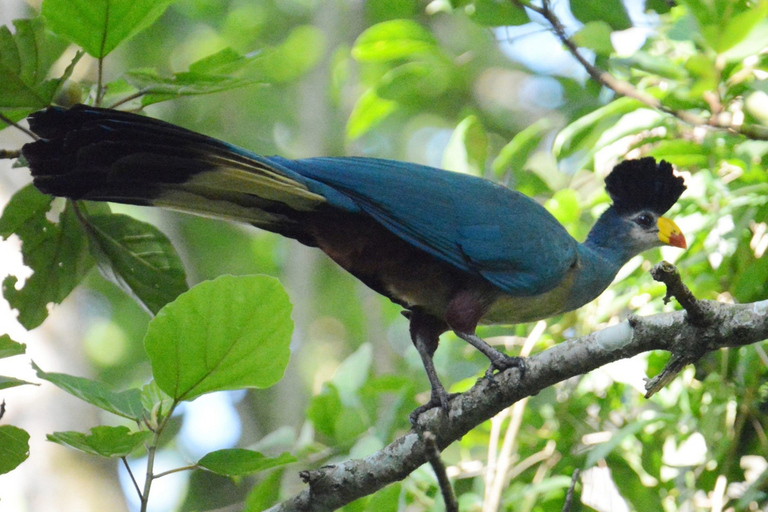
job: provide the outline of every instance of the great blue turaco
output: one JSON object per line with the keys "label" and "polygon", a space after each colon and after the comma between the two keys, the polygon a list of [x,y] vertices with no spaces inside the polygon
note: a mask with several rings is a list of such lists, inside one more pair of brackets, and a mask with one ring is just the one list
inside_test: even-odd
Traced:
{"label": "great blue turaco", "polygon": [[430,401],[413,412],[412,419],[434,406],[448,407],[450,398],[437,375],[432,359],[441,334],[450,330],[487,356],[491,363],[486,375],[513,367],[525,370],[523,359],[500,353],[475,334],[478,324],[513,324],[535,321],[579,308],[602,293],[629,258],[663,244],[686,248],[686,240],[675,223],[663,216],[686,189],[682,178],[674,175],[671,164],[648,157],[619,163],[604,180],[612,205],[599,217],[584,243],[578,243],[544,207],[525,195],[485,179],[411,163],[360,157],[336,157],[297,159],[261,155],[165,122],[132,113],[80,105],[67,109],[53,106],[29,116],[30,129],[41,138],[22,147],[36,186],[41,192],[69,198],[164,207],[245,222],[318,248],[369,287],[403,307],[410,322],[410,334],[425,367],[432,388]]}

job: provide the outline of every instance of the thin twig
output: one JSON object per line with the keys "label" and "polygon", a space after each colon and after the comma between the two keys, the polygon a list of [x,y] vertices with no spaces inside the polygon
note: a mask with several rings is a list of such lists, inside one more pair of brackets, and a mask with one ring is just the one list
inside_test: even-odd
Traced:
{"label": "thin twig", "polygon": [[100,107],[102,101],[104,92],[103,89],[103,56],[99,57],[97,71],[98,75],[97,82],[97,89],[95,101],[95,106]]}
{"label": "thin twig", "polygon": [[441,493],[444,500],[446,512],[459,512],[458,504],[450,482],[447,473],[445,465],[440,457],[440,452],[437,446],[435,436],[430,431],[425,431],[423,436],[427,452],[426,455],[436,475]]}
{"label": "thin twig", "polygon": [[153,478],[157,479],[167,475],[183,471],[192,470],[199,468],[198,464],[192,464],[185,466],[176,468],[159,473],[155,474]]}
{"label": "thin twig", "polygon": [[711,309],[706,302],[697,300],[688,287],[683,283],[678,270],[674,265],[666,261],[662,261],[653,267],[650,272],[653,279],[666,285],[667,292],[663,302],[668,303],[671,297],[675,297],[680,304],[687,312],[687,319],[691,324],[702,327],[706,327],[712,324],[714,320]]}
{"label": "thin twig", "polygon": [[6,411],[6,403],[4,399],[3,400],[1,404],[0,402],[0,418],[1,420]]}
{"label": "thin twig", "polygon": [[140,499],[141,499],[141,490],[127,461],[127,459],[124,455],[121,459],[130,477],[136,491]]}
{"label": "thin twig", "polygon": [[573,473],[571,483],[566,495],[566,498],[561,512],[570,512],[572,505],[575,486],[579,477],[580,469],[576,468]]}
{"label": "thin twig", "polygon": [[147,93],[149,89],[145,88],[140,90],[121,99],[120,99],[105,108],[114,109],[119,106],[124,104],[132,100],[139,98]]}
{"label": "thin twig", "polygon": [[658,99],[635,88],[631,83],[618,79],[609,73],[600,69],[588,61],[581,53],[578,47],[567,34],[563,25],[551,9],[549,0],[542,0],[542,6],[538,7],[527,3],[523,5],[520,0],[511,0],[514,4],[521,8],[527,8],[540,15],[551,25],[557,37],[588,73],[593,80],[622,96],[633,98],[650,107],[673,116],[688,124],[695,126],[703,126],[725,130],[757,140],[768,140],[768,129],[757,125],[737,125],[721,122],[714,116],[707,119],[686,110],[676,110],[665,105]]}
{"label": "thin twig", "polygon": [[[686,321],[695,327],[704,329],[712,325],[716,320],[716,316],[711,304],[707,302],[698,300],[683,282],[677,268],[669,262],[663,261],[653,267],[650,272],[654,280],[664,283],[668,289],[664,299],[665,303],[669,301],[674,296],[686,312]],[[673,348],[671,357],[660,373],[645,383],[646,392],[645,397],[649,398],[669,383],[688,365],[697,362],[707,351],[700,347],[685,346],[680,348]]]}
{"label": "thin twig", "polygon": [[141,505],[140,512],[146,512],[148,509],[148,501],[153,480],[159,476],[153,474],[154,466],[154,461],[160,437],[171,416],[173,411],[178,404],[174,400],[167,414],[162,420],[153,434],[152,442],[147,447],[147,455],[146,478],[143,490],[140,495],[140,501]]}
{"label": "thin twig", "polygon": [[[502,494],[507,485],[512,464],[517,461],[513,459],[513,451],[516,446],[515,442],[519,433],[528,399],[524,398],[506,410],[510,419],[504,437],[501,450],[498,455],[493,457],[489,456],[489,470],[490,476],[486,480],[486,487],[483,511],[494,511],[498,510]],[[545,321],[539,321],[527,338],[520,352],[520,357],[528,357],[532,350],[543,334],[547,325]],[[500,433],[500,425],[506,416],[498,415],[492,419],[492,425],[499,424],[498,433]]]}
{"label": "thin twig", "polygon": [[0,112],[0,120],[10,126],[12,126],[26,134],[35,140],[37,140],[40,138],[38,136],[28,129],[20,125],[16,122],[7,117]]}
{"label": "thin twig", "polygon": [[21,155],[21,151],[19,150],[0,150],[0,159],[16,159],[20,157]]}
{"label": "thin twig", "polygon": [[143,490],[140,494],[141,512],[146,512],[148,508],[148,501],[152,483],[154,476],[153,472],[154,466],[154,461],[159,438],[159,434],[155,432],[151,443],[147,448],[147,462],[145,480]]}

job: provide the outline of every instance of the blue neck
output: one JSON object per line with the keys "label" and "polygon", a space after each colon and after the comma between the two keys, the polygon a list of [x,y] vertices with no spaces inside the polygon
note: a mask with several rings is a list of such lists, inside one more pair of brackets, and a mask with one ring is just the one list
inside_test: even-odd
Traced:
{"label": "blue neck", "polygon": [[579,245],[580,270],[576,278],[572,291],[567,301],[569,309],[575,309],[594,299],[609,286],[622,266],[636,254],[631,243],[626,243],[627,233],[625,221],[617,215],[613,208],[609,208],[598,220],[590,232],[585,242]]}

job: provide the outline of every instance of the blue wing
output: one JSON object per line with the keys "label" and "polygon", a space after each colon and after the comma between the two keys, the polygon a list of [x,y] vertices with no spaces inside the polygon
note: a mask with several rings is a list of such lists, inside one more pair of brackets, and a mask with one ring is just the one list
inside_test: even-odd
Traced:
{"label": "blue wing", "polygon": [[289,170],[305,178],[303,182],[310,191],[324,196],[330,205],[352,212],[365,212],[401,238],[460,269],[479,275],[507,293],[519,296],[533,295],[551,290],[561,282],[569,268],[577,262],[577,243],[554,217],[536,202],[524,195],[483,179],[410,163],[355,157],[290,160],[278,157],[262,158],[268,165]]}

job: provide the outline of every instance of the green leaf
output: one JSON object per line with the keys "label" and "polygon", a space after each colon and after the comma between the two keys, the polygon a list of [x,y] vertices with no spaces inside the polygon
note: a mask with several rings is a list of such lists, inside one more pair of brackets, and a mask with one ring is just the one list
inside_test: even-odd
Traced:
{"label": "green leaf", "polygon": [[393,101],[384,99],[378,96],[375,90],[372,89],[365,92],[358,100],[349,117],[347,124],[347,136],[350,140],[361,136],[366,133],[377,124],[382,121],[397,109],[397,103]]}
{"label": "green leaf", "polygon": [[282,481],[283,470],[279,470],[270,473],[252,488],[245,500],[245,504],[243,512],[262,512],[279,501]]}
{"label": "green leaf", "polygon": [[575,190],[569,189],[563,189],[558,191],[546,202],[545,206],[550,213],[562,224],[568,226],[578,221],[581,211],[579,204],[578,194]]}
{"label": "green leaf", "polygon": [[370,372],[373,361],[373,346],[369,343],[364,343],[354,352],[347,357],[337,368],[331,381],[340,398],[345,407],[359,407],[359,402],[358,392],[368,380],[370,376]]}
{"label": "green leaf", "polygon": [[12,340],[8,334],[3,334],[5,335],[0,336],[0,359],[13,356],[18,355],[24,354],[26,349],[26,345]]}
{"label": "green leaf", "polygon": [[318,64],[324,56],[327,45],[326,36],[316,27],[309,25],[295,27],[279,46],[265,49],[253,58],[253,64],[249,66],[246,76],[273,82],[285,83],[295,80]]}
{"label": "green leaf", "polygon": [[478,24],[486,26],[514,26],[521,25],[531,22],[523,7],[519,7],[512,2],[504,0],[475,0],[464,7],[464,11],[469,17],[473,21]]}
{"label": "green leaf", "polygon": [[91,435],[73,431],[57,432],[46,436],[49,441],[76,449],[83,452],[106,457],[124,457],[129,455],[151,438],[153,434],[147,431],[131,433],[130,429],[125,426],[98,426],[90,429]]}
{"label": "green leaf", "polygon": [[319,432],[331,438],[335,438],[335,431],[337,420],[343,410],[343,406],[340,395],[336,387],[333,384],[327,383],[323,387],[321,393],[312,397],[307,412],[307,417],[313,424],[315,429]]}
{"label": "green leaf", "polygon": [[625,66],[658,75],[662,77],[678,80],[684,80],[688,75],[686,69],[677,62],[670,58],[664,55],[653,55],[639,49],[630,56],[614,60],[616,62]]}
{"label": "green leaf", "polygon": [[573,41],[579,46],[593,50],[598,54],[607,56],[613,53],[614,49],[611,40],[612,29],[608,24],[603,21],[592,21],[585,24],[573,37]]}
{"label": "green leaf", "polygon": [[126,215],[107,214],[83,217],[90,244],[91,253],[104,277],[115,283],[145,306],[154,315],[165,305],[173,300],[188,289],[184,268],[181,260],[167,237],[155,227]]}
{"label": "green leaf", "polygon": [[721,1],[681,0],[697,20],[701,34],[712,49],[718,53],[722,53],[733,47],[746,38],[755,26],[765,19],[768,14],[768,0],[760,0],[755,2],[737,1]]}
{"label": "green leaf", "polygon": [[177,73],[169,77],[162,76],[154,69],[139,69],[125,73],[125,78],[128,83],[142,91],[142,105],[148,105],[185,96],[209,94],[231,90],[257,83],[257,80],[245,79],[222,75],[211,75],[189,72]]}
{"label": "green leaf", "polygon": [[125,74],[125,80],[143,93],[142,104],[147,105],[184,96],[208,94],[230,90],[258,83],[263,80],[252,77],[244,77],[243,73],[258,60],[263,59],[261,55],[244,57],[229,47],[218,52],[203,58],[191,64],[188,71],[176,73],[170,76],[162,76],[154,69],[139,69],[130,71]]}
{"label": "green leaf", "polygon": [[654,423],[662,421],[670,420],[674,417],[669,414],[662,414],[653,418],[638,420],[628,424],[617,431],[611,437],[611,439],[598,445],[589,451],[584,467],[587,468],[593,467],[598,461],[605,458],[628,437],[633,437],[648,425]]}
{"label": "green leaf", "polygon": [[442,165],[447,170],[480,176],[484,173],[488,150],[488,136],[482,124],[476,116],[472,115],[462,120],[457,126],[452,135],[444,152]]}
{"label": "green leaf", "polygon": [[84,401],[109,412],[135,421],[142,420],[144,413],[139,389],[129,389],[125,391],[115,392],[103,384],[86,378],[60,373],[50,373],[42,371],[33,361],[32,365],[38,377],[51,383],[72,395]]}
{"label": "green leaf", "polygon": [[266,457],[260,453],[255,451],[244,449],[222,449],[207,454],[197,462],[198,466],[218,474],[229,476],[237,476],[249,474],[296,462],[296,458],[288,453],[283,453],[279,456],[275,458]]}
{"label": "green leaf", "polygon": [[662,140],[650,150],[647,154],[654,157],[658,160],[664,159],[680,168],[685,168],[695,166],[706,166],[711,157],[711,149],[695,141],[680,139]]}
{"label": "green leaf", "polygon": [[12,34],[7,26],[0,26],[0,109],[13,109],[18,116],[23,112],[28,113],[49,105],[66,76],[59,79],[46,80],[51,67],[67,48],[67,42],[46,31],[41,18],[34,19],[20,19],[12,21],[17,33]]}
{"label": "green leaf", "polygon": [[585,24],[594,21],[600,21],[604,22],[614,30],[624,30],[633,26],[622,0],[602,0],[598,2],[581,0],[570,3],[570,7],[573,14],[577,19]]}
{"label": "green leaf", "polygon": [[225,276],[199,284],[162,309],[149,325],[145,340],[145,347],[150,359],[157,386],[177,400],[191,400],[205,393],[249,387],[265,388],[274,384],[282,377],[290,354],[289,345],[293,324],[290,318],[291,305],[280,283],[273,277],[257,276]]}
{"label": "green leaf", "polygon": [[174,0],[44,0],[42,7],[42,14],[51,30],[77,44],[93,57],[101,58],[107,55],[121,43],[129,39],[152,24]]}
{"label": "green leaf", "polygon": [[393,69],[384,74],[377,84],[375,90],[377,96],[385,100],[391,100],[401,102],[405,102],[411,99],[417,102],[424,97],[433,97],[442,94],[448,88],[451,76],[451,70],[444,60],[435,58],[423,61],[408,62]]}
{"label": "green leaf", "polygon": [[29,457],[29,434],[25,431],[17,427],[9,425],[2,425],[0,428],[0,474],[4,474],[9,472],[17,467]]}
{"label": "green leaf", "polygon": [[172,410],[174,406],[174,402],[172,398],[158,387],[155,380],[151,380],[150,382],[141,388],[140,395],[140,400],[148,419],[158,425]]}
{"label": "green leaf", "polygon": [[509,169],[515,174],[521,171],[536,148],[540,145],[543,138],[553,127],[552,121],[548,118],[542,118],[515,135],[510,142],[503,147],[492,164],[492,168],[495,174],[499,176]]}
{"label": "green leaf", "polygon": [[39,385],[39,384],[26,381],[15,378],[14,377],[0,376],[0,389],[4,389],[24,385]]}
{"label": "green leaf", "polygon": [[410,58],[420,54],[440,52],[437,44],[431,33],[414,21],[401,19],[382,22],[367,29],[357,39],[352,49],[352,56],[358,61],[387,61]]}
{"label": "green leaf", "polygon": [[84,234],[75,215],[72,204],[68,202],[56,225],[45,217],[51,206],[52,198],[37,191],[33,186],[29,185],[15,194],[6,206],[0,221],[0,237],[6,238],[15,233],[22,241],[22,252],[24,263],[33,270],[32,276],[28,278],[21,289],[16,289],[17,277],[8,275],[3,282],[3,295],[13,308],[19,310],[18,320],[29,331],[42,323],[48,315],[48,304],[60,303],[86,275],[93,265],[93,261],[88,255]]}
{"label": "green leaf", "polygon": [[755,25],[743,39],[722,54],[729,62],[738,62],[752,55],[761,55],[764,48],[768,47],[768,19],[764,18]]}
{"label": "green leaf", "polygon": [[[578,119],[563,129],[556,137],[553,147],[553,154],[559,159],[575,156],[569,159],[572,166],[578,168],[586,166],[596,152],[625,136],[638,133],[644,129],[649,129],[664,123],[665,117],[661,113],[647,109],[643,109],[641,104],[632,98],[622,97]],[[642,109],[642,115],[636,115]],[[632,117],[624,115],[633,113]]]}
{"label": "green leaf", "polygon": [[380,512],[398,512],[400,509],[400,497],[402,490],[402,484],[396,483],[382,489],[371,496],[367,503],[366,510]]}
{"label": "green leaf", "polygon": [[650,10],[654,11],[659,14],[663,14],[669,12],[673,4],[672,4],[667,0],[646,0],[645,6],[646,10]]}

